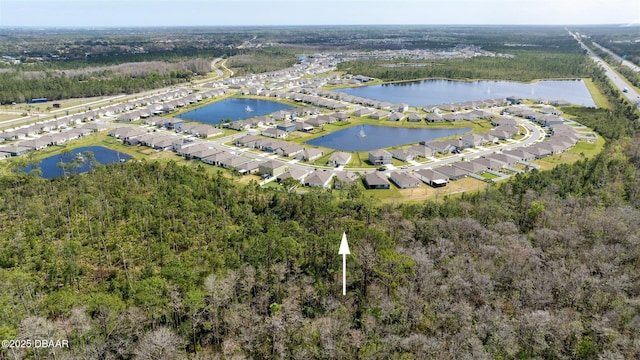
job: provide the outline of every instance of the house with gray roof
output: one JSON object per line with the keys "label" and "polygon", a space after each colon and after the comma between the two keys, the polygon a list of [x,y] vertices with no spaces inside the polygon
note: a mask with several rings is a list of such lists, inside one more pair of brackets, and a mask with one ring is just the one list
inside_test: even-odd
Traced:
{"label": "house with gray roof", "polygon": [[186,159],[192,159],[194,154],[198,153],[202,151],[210,149],[209,145],[208,145],[204,143],[192,143],[191,145],[185,146],[184,146],[176,151],[177,154],[182,157]]}
{"label": "house with gray roof", "polygon": [[342,189],[346,188],[352,184],[354,184],[360,177],[357,173],[345,171],[340,171],[334,178],[334,185],[333,185],[335,189]]}
{"label": "house with gray roof", "polygon": [[516,158],[520,161],[530,161],[536,159],[535,155],[524,149],[513,149],[511,150],[503,151],[503,154],[515,157]]}
{"label": "house with gray roof", "polygon": [[287,168],[286,164],[278,161],[273,160],[269,160],[260,164],[259,167],[258,174],[263,175],[267,175],[271,177],[280,175],[285,172]]}
{"label": "house with gray roof", "polygon": [[380,172],[375,171],[367,174],[363,179],[364,185],[367,189],[390,189],[390,184],[385,175]]}
{"label": "house with gray roof", "polygon": [[290,157],[290,156],[294,156],[304,151],[304,147],[300,145],[292,143],[288,143],[284,142],[277,147],[274,152],[279,155]]}
{"label": "house with gray roof", "polygon": [[480,158],[473,160],[482,166],[486,167],[489,170],[497,171],[505,167],[506,165],[505,163],[498,161],[488,157],[482,157],[484,158]]}
{"label": "house with gray roof", "polygon": [[423,116],[417,113],[412,113],[407,116],[407,121],[410,122],[420,122],[423,120]]}
{"label": "house with gray roof", "polygon": [[20,156],[25,154],[31,150],[33,150],[31,148],[16,144],[11,144],[13,145],[8,145],[0,148],[0,151],[3,152],[8,153],[12,156]]}
{"label": "house with gray roof", "polygon": [[234,156],[232,153],[225,151],[218,151],[216,153],[201,159],[202,162],[212,165],[220,165],[220,162],[226,159],[230,158]]}
{"label": "house with gray roof", "polygon": [[319,149],[313,148],[305,148],[303,152],[296,154],[296,159],[306,161],[310,161],[314,160],[323,156],[323,151]]}
{"label": "house with gray roof", "polygon": [[377,111],[369,115],[370,118],[378,120],[381,120],[389,116],[389,113],[384,111]]}
{"label": "house with gray roof", "polygon": [[227,169],[237,168],[242,165],[246,163],[251,162],[252,160],[243,156],[231,156],[233,157],[226,158],[219,161],[218,164],[220,166]]}
{"label": "house with gray roof", "polygon": [[390,173],[390,178],[392,182],[402,189],[407,188],[412,188],[419,187],[421,182],[415,177],[409,174],[404,172],[395,171]]}
{"label": "house with gray roof", "polygon": [[238,146],[245,146],[251,148],[255,148],[256,142],[262,139],[264,139],[260,137],[255,135],[246,135],[241,137],[234,140],[235,145]]}
{"label": "house with gray roof", "polygon": [[470,148],[484,145],[485,143],[485,139],[482,135],[478,134],[467,134],[469,135],[464,135],[459,139],[461,139],[463,148]]}
{"label": "house with gray roof", "polygon": [[461,141],[454,139],[449,140],[437,141],[423,142],[420,143],[430,148],[435,152],[443,154],[447,154],[457,150],[461,150]]}
{"label": "house with gray roof", "polygon": [[238,171],[242,174],[253,174],[258,172],[260,167],[260,165],[265,161],[257,160],[253,160],[246,163],[237,166]]}
{"label": "house with gray roof", "polygon": [[325,118],[323,118],[319,116],[316,117],[312,118],[311,118],[305,121],[305,123],[314,127],[321,127],[326,124],[328,123]]}
{"label": "house with gray roof", "polygon": [[120,127],[122,128],[117,128],[113,130],[109,133],[109,135],[119,139],[122,140],[127,140],[131,138],[134,138],[148,133],[138,128],[134,127]]}
{"label": "house with gray roof", "polygon": [[296,130],[298,131],[305,132],[309,132],[313,130],[314,128],[315,127],[310,124],[306,124],[308,123],[301,121],[297,121],[295,122]]}
{"label": "house with gray roof", "polygon": [[429,185],[433,187],[441,187],[446,186],[449,180],[448,176],[445,175],[437,171],[430,169],[419,169],[413,173],[414,176]]}
{"label": "house with gray roof", "polygon": [[327,188],[330,186],[332,177],[333,177],[333,173],[329,171],[323,170],[316,170],[304,179],[304,186],[313,187],[320,187]]}
{"label": "house with gray roof", "polygon": [[495,153],[497,154],[493,154],[486,157],[487,158],[494,161],[502,162],[505,166],[509,166],[517,164],[519,161],[519,159],[515,157],[502,153]]}
{"label": "house with gray roof", "polygon": [[31,149],[37,150],[41,150],[47,147],[48,147],[48,141],[45,141],[47,140],[42,138],[38,138],[36,139],[32,139],[26,140],[21,142],[20,145]]}
{"label": "house with gray roof", "polygon": [[328,164],[334,166],[344,166],[348,164],[351,160],[352,156],[351,153],[341,152],[337,151],[332,154],[329,160]]}
{"label": "house with gray roof", "polygon": [[453,166],[456,167],[460,168],[468,172],[469,173],[475,173],[477,174],[487,170],[487,167],[480,163],[475,159],[474,160],[468,161],[461,161],[453,163]]}
{"label": "house with gray roof", "polygon": [[415,153],[407,149],[395,149],[390,151],[392,157],[402,161],[408,162],[414,160],[415,156],[416,156]]}
{"label": "house with gray roof", "polygon": [[371,151],[368,154],[368,159],[371,164],[376,165],[380,165],[391,164],[392,162],[392,154],[387,151],[383,149],[379,149]]}
{"label": "house with gray roof", "polygon": [[456,167],[449,165],[445,166],[444,166],[434,169],[438,172],[446,176],[451,180],[458,180],[466,177],[469,173],[470,172],[459,167]]}
{"label": "house with gray roof", "polygon": [[276,128],[269,128],[265,130],[260,133],[264,136],[265,136],[273,138],[284,138],[286,137],[288,133],[286,131],[280,130]]}
{"label": "house with gray roof", "polygon": [[443,122],[444,120],[442,116],[440,114],[436,113],[429,113],[425,115],[425,121],[434,123],[437,122]]}
{"label": "house with gray roof", "polygon": [[433,149],[421,144],[411,146],[408,150],[414,154],[414,158],[417,157],[427,158],[433,156]]}
{"label": "house with gray roof", "polygon": [[374,110],[367,108],[361,108],[353,112],[353,114],[354,116],[363,117],[369,116],[374,113]]}
{"label": "house with gray roof", "polygon": [[292,178],[298,181],[302,182],[305,177],[307,176],[308,172],[304,170],[293,168],[292,168],[276,176],[277,181],[280,182],[285,179]]}
{"label": "house with gray roof", "polygon": [[390,121],[401,121],[405,119],[405,117],[404,113],[398,112],[394,112],[389,115],[387,120]]}

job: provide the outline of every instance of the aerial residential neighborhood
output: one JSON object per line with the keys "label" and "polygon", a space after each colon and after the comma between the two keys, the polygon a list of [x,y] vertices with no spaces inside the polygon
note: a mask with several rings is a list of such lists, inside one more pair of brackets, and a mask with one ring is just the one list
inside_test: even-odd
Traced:
{"label": "aerial residential neighborhood", "polygon": [[640,242],[640,23],[638,1],[427,1],[391,0],[217,1],[187,0],[76,1],[0,0],[0,359],[111,359],[115,360],[290,359],[640,359]]}

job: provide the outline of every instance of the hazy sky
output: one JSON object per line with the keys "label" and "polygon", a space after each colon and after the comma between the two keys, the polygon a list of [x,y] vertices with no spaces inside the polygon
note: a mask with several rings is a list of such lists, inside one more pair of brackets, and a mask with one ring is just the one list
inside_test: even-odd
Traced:
{"label": "hazy sky", "polygon": [[617,24],[640,23],[640,0],[0,0],[0,26],[73,27],[174,26],[207,25],[314,25],[337,24],[568,24]]}

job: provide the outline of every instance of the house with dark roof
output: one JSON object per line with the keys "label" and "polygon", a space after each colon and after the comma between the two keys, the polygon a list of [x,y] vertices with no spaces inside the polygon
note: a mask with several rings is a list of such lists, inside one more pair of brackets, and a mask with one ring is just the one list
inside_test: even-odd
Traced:
{"label": "house with dark roof", "polygon": [[367,174],[363,179],[364,185],[367,189],[390,189],[390,184],[386,177],[381,173],[376,171]]}

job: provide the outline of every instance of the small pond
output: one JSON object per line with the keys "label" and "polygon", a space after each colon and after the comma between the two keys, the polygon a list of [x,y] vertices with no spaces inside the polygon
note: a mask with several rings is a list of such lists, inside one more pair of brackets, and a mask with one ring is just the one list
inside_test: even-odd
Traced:
{"label": "small pond", "polygon": [[345,151],[369,151],[377,149],[403,145],[433,140],[439,138],[462,134],[471,131],[471,128],[431,128],[427,129],[419,128],[406,128],[385,126],[371,125],[363,125],[355,126],[342,130],[307,141],[307,144]]}
{"label": "small pond", "polygon": [[[36,167],[40,168],[42,173],[41,176],[48,179],[63,176],[62,162],[69,168],[65,170],[69,173],[81,173],[90,170],[91,166],[89,159],[86,153],[88,152],[92,153],[96,161],[102,165],[129,160],[132,156],[115,151],[111,149],[99,146],[90,146],[71,150],[69,154],[61,154],[48,157],[42,160]],[[24,170],[28,173],[34,168],[30,166]]]}
{"label": "small pond", "polygon": [[194,110],[183,114],[179,115],[180,118],[214,125],[222,123],[225,120],[235,121],[268,114],[282,110],[292,109],[294,107],[287,105],[272,101],[240,98],[229,98]]}

